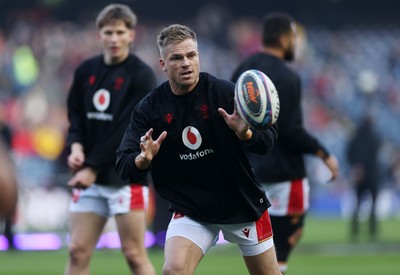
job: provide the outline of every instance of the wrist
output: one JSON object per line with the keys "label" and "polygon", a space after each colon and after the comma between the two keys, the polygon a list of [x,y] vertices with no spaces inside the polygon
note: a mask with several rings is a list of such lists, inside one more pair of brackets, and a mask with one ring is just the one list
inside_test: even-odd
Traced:
{"label": "wrist", "polygon": [[151,160],[148,160],[144,155],[140,154],[135,158],[135,163],[138,168],[143,170],[144,169],[149,168],[147,167],[151,164]]}
{"label": "wrist", "polygon": [[84,148],[83,150],[83,145],[77,142],[76,142],[72,144],[71,147],[71,152],[76,152],[78,151],[83,152]]}
{"label": "wrist", "polygon": [[324,149],[318,149],[316,153],[316,155],[322,159],[323,161],[327,160],[330,156],[329,152],[328,152]]}
{"label": "wrist", "polygon": [[247,131],[242,134],[238,135],[240,134],[237,134],[238,138],[243,141],[247,141],[251,139],[253,134],[253,133],[250,129],[249,127],[247,130]]}

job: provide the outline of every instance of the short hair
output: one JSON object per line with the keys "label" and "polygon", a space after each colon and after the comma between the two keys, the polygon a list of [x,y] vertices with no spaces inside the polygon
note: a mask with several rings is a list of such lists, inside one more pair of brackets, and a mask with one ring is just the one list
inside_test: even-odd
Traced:
{"label": "short hair", "polygon": [[137,17],[135,13],[131,10],[129,6],[122,4],[110,4],[105,7],[98,15],[96,21],[96,25],[98,29],[100,29],[106,25],[110,24],[117,20],[122,20],[125,24],[128,29],[132,29],[136,26],[137,22]]}
{"label": "short hair", "polygon": [[192,39],[195,41],[197,41],[196,33],[193,30],[186,26],[178,24],[173,24],[163,29],[157,37],[157,43],[159,47],[160,53],[162,56],[162,49],[166,47],[167,45],[181,42],[187,39]]}
{"label": "short hair", "polygon": [[263,19],[263,34],[262,41],[264,46],[279,46],[279,37],[284,34],[288,34],[293,31],[293,25],[295,22],[293,18],[289,15],[285,13],[275,12],[266,15]]}

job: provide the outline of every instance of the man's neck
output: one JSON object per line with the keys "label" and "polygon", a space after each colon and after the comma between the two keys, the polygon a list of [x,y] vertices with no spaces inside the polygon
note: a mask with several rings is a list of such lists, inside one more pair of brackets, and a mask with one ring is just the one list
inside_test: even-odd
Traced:
{"label": "man's neck", "polygon": [[283,59],[284,57],[284,53],[281,49],[277,48],[267,47],[262,47],[261,52],[274,56],[280,59]]}

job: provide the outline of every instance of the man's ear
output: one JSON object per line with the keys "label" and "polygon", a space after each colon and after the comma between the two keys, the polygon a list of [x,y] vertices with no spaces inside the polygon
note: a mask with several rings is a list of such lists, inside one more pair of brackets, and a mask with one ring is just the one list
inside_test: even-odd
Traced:
{"label": "man's ear", "polygon": [[131,43],[134,42],[136,35],[136,31],[135,30],[131,30],[130,33],[131,39]]}
{"label": "man's ear", "polygon": [[289,39],[288,35],[284,34],[282,34],[281,36],[280,34],[279,40],[279,44],[281,48],[282,49],[286,49],[289,45]]}
{"label": "man's ear", "polygon": [[160,57],[159,61],[161,68],[165,73],[167,70],[167,68],[166,68],[164,60],[161,58]]}

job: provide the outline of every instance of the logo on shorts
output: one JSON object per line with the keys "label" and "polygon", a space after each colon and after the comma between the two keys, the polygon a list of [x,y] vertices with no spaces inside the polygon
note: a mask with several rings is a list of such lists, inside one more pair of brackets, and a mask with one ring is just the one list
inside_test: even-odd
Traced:
{"label": "logo on shorts", "polygon": [[249,238],[250,228],[244,228],[242,231],[244,235],[248,238]]}
{"label": "logo on shorts", "polygon": [[184,217],[185,215],[181,213],[177,212],[175,212],[173,216],[174,219],[176,219]]}
{"label": "logo on shorts", "polygon": [[72,191],[72,201],[75,203],[77,203],[80,197],[80,194],[81,190],[76,188],[75,187]]}

